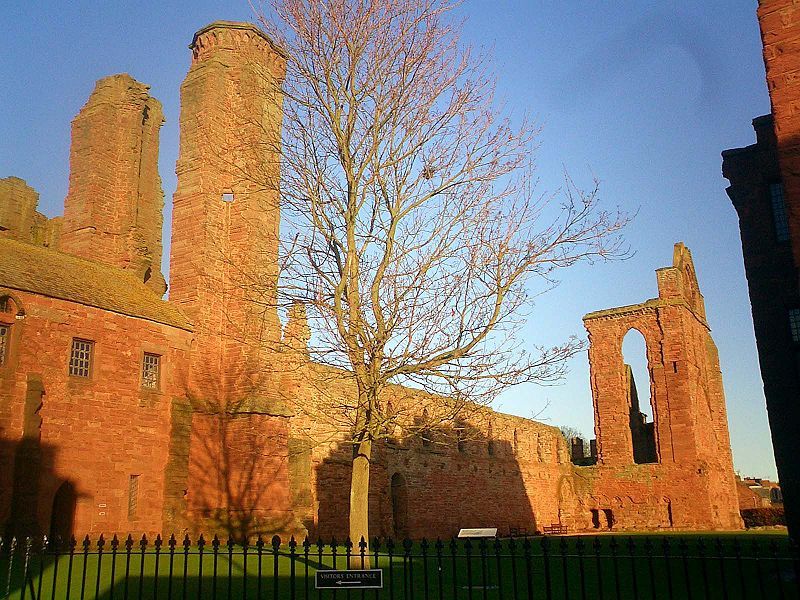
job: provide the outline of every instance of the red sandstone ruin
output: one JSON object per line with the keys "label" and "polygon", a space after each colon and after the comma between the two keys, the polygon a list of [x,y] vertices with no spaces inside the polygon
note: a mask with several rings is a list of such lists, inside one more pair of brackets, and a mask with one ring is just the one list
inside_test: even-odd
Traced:
{"label": "red sandstone ruin", "polygon": [[[172,226],[169,301],[162,300],[166,284],[160,271],[163,194],[156,166],[161,110],[144,85],[123,74],[102,79],[73,123],[70,184],[63,217],[49,220],[36,211],[37,193],[19,178],[0,179],[0,527],[14,533],[178,532],[346,535],[351,448],[344,433],[323,444],[309,442],[319,424],[289,411],[290,401],[324,402],[319,387],[334,395],[348,393],[348,379],[308,360],[308,327],[301,307],[294,307],[283,329],[275,306],[279,229],[278,165],[284,56],[265,34],[250,24],[217,22],[198,31],[193,40],[191,67],[181,88],[180,147]],[[421,438],[398,437],[376,448],[371,493],[371,532],[378,536],[450,536],[463,526],[497,526],[501,534],[534,532],[554,522],[572,530],[734,529],[740,526],[719,364],[689,250],[677,243],[672,266],[657,270],[659,297],[641,304],[587,314],[597,450],[596,464],[573,465],[566,441],[555,427],[485,409],[477,421]],[[643,422],[621,352],[622,337],[634,327],[646,338],[655,423]],[[392,400],[412,403],[415,392],[397,388]],[[241,173],[260,173],[258,186]]]}

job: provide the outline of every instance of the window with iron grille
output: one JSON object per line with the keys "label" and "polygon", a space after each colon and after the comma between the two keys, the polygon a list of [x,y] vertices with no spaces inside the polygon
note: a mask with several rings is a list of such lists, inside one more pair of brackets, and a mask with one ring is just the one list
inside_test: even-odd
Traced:
{"label": "window with iron grille", "polygon": [[794,308],[789,310],[789,320],[791,335],[794,342],[800,342],[800,308]]}
{"label": "window with iron grille", "polygon": [[92,341],[74,338],[72,342],[72,346],[69,364],[69,375],[80,377],[90,377],[91,369],[92,354],[94,342]]}
{"label": "window with iron grille", "polygon": [[130,520],[136,517],[138,502],[139,479],[140,475],[136,474],[129,477],[128,513],[128,519]]}
{"label": "window with iron grille", "polygon": [[10,335],[10,327],[6,325],[0,325],[0,365],[5,364],[8,348],[8,342]]}
{"label": "window with iron grille", "polygon": [[783,187],[781,183],[771,183],[769,188],[773,214],[773,218],[777,241],[789,241],[789,228],[785,205]]}
{"label": "window with iron grille", "polygon": [[159,389],[160,381],[160,355],[149,353],[144,353],[142,368],[142,387],[150,389]]}

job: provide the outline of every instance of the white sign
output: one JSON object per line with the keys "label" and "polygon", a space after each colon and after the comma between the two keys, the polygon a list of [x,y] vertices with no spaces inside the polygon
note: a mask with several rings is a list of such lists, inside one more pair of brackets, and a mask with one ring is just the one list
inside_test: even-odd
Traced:
{"label": "white sign", "polygon": [[496,537],[497,533],[497,528],[471,528],[467,529],[460,529],[458,536],[458,538],[491,538]]}

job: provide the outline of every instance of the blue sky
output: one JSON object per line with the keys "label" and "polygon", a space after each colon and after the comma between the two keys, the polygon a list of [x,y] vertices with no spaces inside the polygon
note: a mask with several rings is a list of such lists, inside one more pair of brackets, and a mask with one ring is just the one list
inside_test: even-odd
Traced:
{"label": "blue sky", "polygon": [[[572,0],[556,2],[466,0],[458,13],[466,19],[464,41],[491,51],[500,96],[513,115],[531,114],[542,127],[537,162],[542,191],[559,187],[565,167],[578,184],[588,186],[597,176],[605,203],[637,214],[626,235],[636,255],[628,261],[579,267],[565,273],[560,286],[539,299],[525,331],[526,344],[553,344],[572,334],[585,335],[580,317],[593,310],[640,302],[657,294],[654,269],[671,264],[673,242],[682,241],[692,250],[724,376],[735,467],[744,475],[776,477],[742,260],[736,214],[724,191],[727,183],[722,177],[720,151],[754,142],[750,119],[769,111],[754,0],[706,0],[694,3]],[[60,214],[67,189],[70,122],[84,103],[98,78],[123,71],[151,86],[151,93],[163,103],[166,121],[162,130],[160,166],[168,207],[175,187],[174,165],[177,155],[179,86],[189,66],[188,44],[194,31],[216,19],[253,20],[247,0],[135,1],[7,2],[2,11],[8,32],[0,38],[0,177],[19,175],[40,192],[40,210],[51,216]],[[507,391],[497,408],[557,425],[569,424],[592,436],[592,412],[586,353],[574,358],[565,384],[553,387],[526,386]],[[168,241],[169,211],[164,238]]]}

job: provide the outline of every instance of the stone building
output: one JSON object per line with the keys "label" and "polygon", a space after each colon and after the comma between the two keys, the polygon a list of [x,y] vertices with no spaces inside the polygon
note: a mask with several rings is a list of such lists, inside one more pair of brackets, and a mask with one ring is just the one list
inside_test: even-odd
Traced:
{"label": "stone building", "polygon": [[783,500],[781,489],[779,484],[766,479],[749,477],[741,478],[736,479],[740,510],[758,508],[762,508],[776,506],[782,506]]}
{"label": "stone building", "polygon": [[[0,179],[0,527],[13,533],[196,532],[346,535],[352,446],[342,430],[323,437],[320,423],[291,409],[300,401],[312,406],[353,393],[348,374],[309,361],[307,346],[309,331],[302,306],[294,306],[282,326],[276,307],[279,222],[278,155],[285,56],[256,26],[218,21],[194,34],[190,70],[181,88],[180,146],[172,224],[169,301],[163,299],[166,283],[160,268],[163,194],[156,166],[162,110],[146,86],[123,74],[101,80],[73,122],[70,183],[63,218],[48,219],[36,211],[37,193],[18,178]],[[689,251],[678,243],[671,266],[658,271],[659,297],[641,304],[586,315],[597,440],[597,464],[573,465],[566,441],[555,426],[476,408],[466,420],[410,437],[401,431],[375,449],[370,495],[371,533],[383,536],[448,536],[465,526],[497,526],[501,533],[532,533],[555,522],[572,529],[727,529],[740,527],[720,371]],[[621,354],[622,336],[635,327],[646,339],[655,421],[643,420],[635,387]],[[387,392],[387,401],[413,412],[423,396],[417,391],[396,387]]]}
{"label": "stone building", "polygon": [[791,0],[760,0],[758,9],[768,90],[771,101],[771,114],[752,119],[757,142],[747,147],[723,151],[723,174],[730,182],[727,192],[738,214],[745,270],[747,278],[756,340],[778,474],[785,500],[786,518],[790,533],[796,538],[800,533],[800,465],[797,461],[800,445],[797,432],[800,427],[800,410],[796,401],[800,394],[800,295],[797,266],[800,260],[800,214],[800,114],[797,109],[800,102],[800,6]]}

